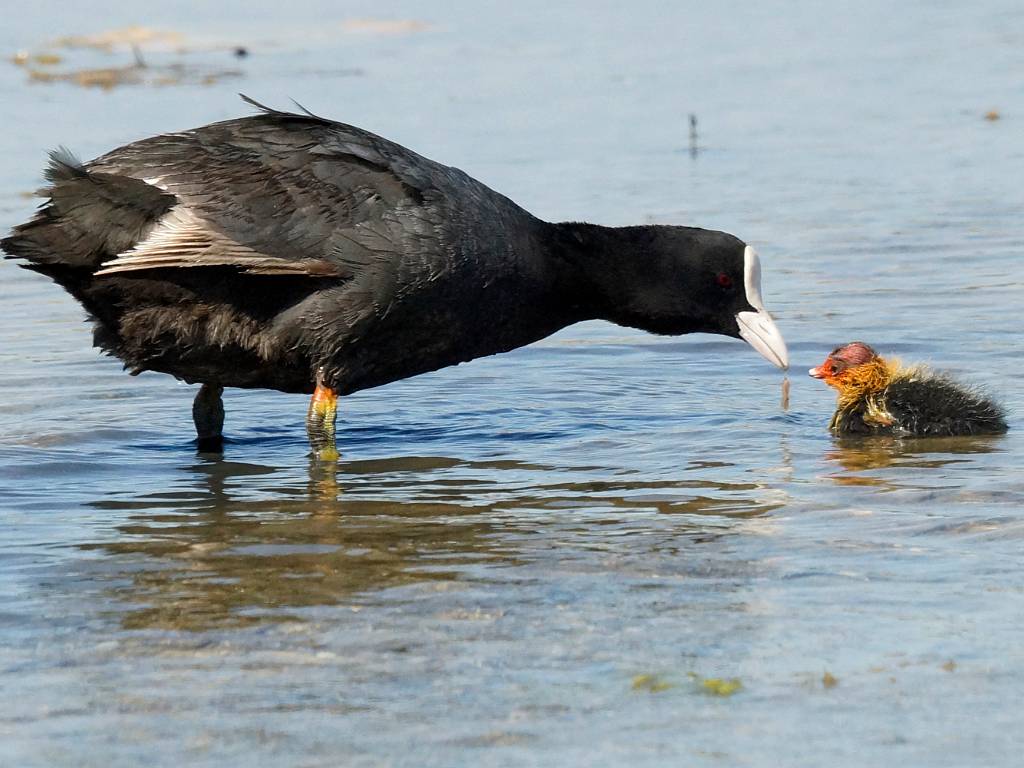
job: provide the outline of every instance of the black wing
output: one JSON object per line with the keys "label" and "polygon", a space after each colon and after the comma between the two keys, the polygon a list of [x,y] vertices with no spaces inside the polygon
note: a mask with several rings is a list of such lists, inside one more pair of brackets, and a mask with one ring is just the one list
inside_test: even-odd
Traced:
{"label": "black wing", "polygon": [[130,176],[173,196],[178,201],[143,240],[103,264],[98,275],[158,268],[232,265],[253,273],[296,273],[353,278],[370,273],[394,279],[403,271],[424,272],[428,279],[446,268],[443,244],[446,192],[455,182],[477,196],[481,187],[454,169],[432,162],[398,145],[357,128],[306,114],[284,113],[262,107],[263,115],[215,124],[183,133],[154,137],[120,148],[89,164],[89,171]]}

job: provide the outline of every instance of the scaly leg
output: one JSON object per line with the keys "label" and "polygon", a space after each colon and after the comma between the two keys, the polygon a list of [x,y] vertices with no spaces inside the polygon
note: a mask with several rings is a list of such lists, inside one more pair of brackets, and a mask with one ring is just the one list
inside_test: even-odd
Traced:
{"label": "scaly leg", "polygon": [[222,399],[223,387],[215,384],[203,383],[194,400],[192,412],[197,434],[197,447],[200,452],[221,452],[223,439],[222,433],[225,414]]}
{"label": "scaly leg", "polygon": [[309,405],[306,421],[307,431],[314,456],[323,461],[335,461],[340,457],[336,448],[335,433],[335,425],[337,409],[337,395],[335,391],[322,383],[321,376],[322,372],[318,372],[317,385]]}

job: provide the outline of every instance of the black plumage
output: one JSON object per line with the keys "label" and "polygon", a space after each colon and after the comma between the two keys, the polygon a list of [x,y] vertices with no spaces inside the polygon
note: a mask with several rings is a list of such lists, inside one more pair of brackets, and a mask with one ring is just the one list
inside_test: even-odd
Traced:
{"label": "black plumage", "polygon": [[659,226],[611,228],[579,223],[547,224],[457,169],[436,163],[372,133],[312,115],[281,112],[257,105],[261,114],[133,142],[83,165],[63,150],[52,154],[47,201],[36,216],[0,243],[6,252],[59,283],[81,302],[95,321],[95,345],[120,358],[131,371],[155,370],[213,387],[261,387],[308,393],[319,387],[341,395],[528,344],[581,319],[601,318],[659,333],[710,332],[745,338],[778,365],[786,364],[784,342],[760,302],[756,254],[733,235],[694,228]]}
{"label": "black plumage", "polygon": [[919,374],[915,376],[895,379],[885,390],[883,397],[893,418],[896,431],[919,436],[939,436],[997,434],[1007,432],[1005,413],[1001,406],[981,391],[955,381],[945,375],[934,373]]}

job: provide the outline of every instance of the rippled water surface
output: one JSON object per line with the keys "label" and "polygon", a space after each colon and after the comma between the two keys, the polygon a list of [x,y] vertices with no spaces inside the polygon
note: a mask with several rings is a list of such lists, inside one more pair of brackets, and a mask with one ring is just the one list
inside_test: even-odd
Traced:
{"label": "rippled water surface", "polygon": [[[29,216],[46,150],[63,142],[88,158],[128,140],[246,113],[236,90],[281,106],[292,96],[311,109],[366,127],[471,173],[546,219],[695,224],[734,232],[759,247],[765,262],[765,297],[788,339],[794,364],[789,410],[781,407],[782,376],[743,344],[718,337],[657,338],[599,323],[575,326],[531,347],[345,398],[336,472],[306,459],[303,398],[268,392],[228,392],[228,447],[221,458],[193,451],[189,387],[154,373],[132,378],[92,349],[80,308],[46,279],[0,262],[0,520],[0,763],[7,765],[713,766],[1020,765],[1024,676],[1024,506],[1021,321],[1024,12],[1018,3],[940,4],[562,4],[523,2],[508,6],[298,2],[257,6],[232,0],[214,6],[168,2],[146,16],[133,3],[37,4],[0,27],[2,50],[38,49],[53,37],[139,23],[182,33],[196,65],[237,74],[100,90],[29,80],[25,67],[0,65],[5,120],[0,142],[0,229]],[[929,360],[998,393],[1012,411],[1010,435],[993,439],[837,442],[825,433],[833,396],[801,373],[837,344],[857,337],[901,358]],[[687,114],[698,115],[700,152],[687,151]]]}

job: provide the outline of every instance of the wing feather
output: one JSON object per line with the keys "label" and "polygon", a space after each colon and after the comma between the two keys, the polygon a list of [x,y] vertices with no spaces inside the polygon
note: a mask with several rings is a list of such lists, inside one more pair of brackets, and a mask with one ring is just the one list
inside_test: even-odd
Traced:
{"label": "wing feather", "polygon": [[233,266],[249,273],[282,275],[291,274],[326,277],[341,277],[345,275],[338,266],[322,259],[287,259],[266,254],[239,243],[216,231],[188,208],[179,204],[162,217],[147,237],[133,247],[101,265],[95,274],[104,275],[159,268],[185,268],[219,266]]}
{"label": "wing feather", "polygon": [[330,299],[357,317],[389,307],[400,289],[446,274],[460,254],[452,245],[465,214],[453,205],[489,200],[494,194],[458,170],[436,163],[381,137],[344,124],[304,114],[272,112],[143,140],[98,157],[89,167],[108,173],[155,180],[176,203],[141,241],[100,266],[99,276],[145,270],[229,265],[250,274],[319,276],[345,281],[344,297]]}

